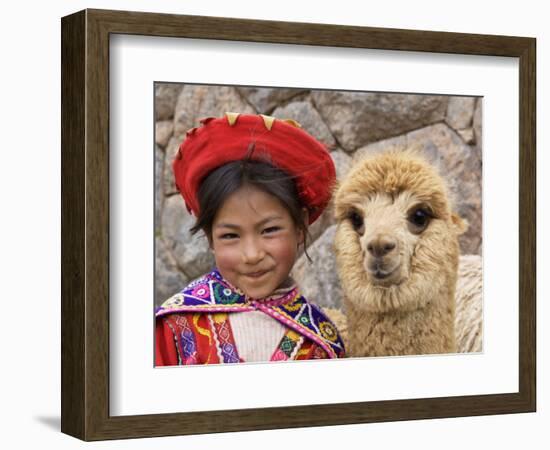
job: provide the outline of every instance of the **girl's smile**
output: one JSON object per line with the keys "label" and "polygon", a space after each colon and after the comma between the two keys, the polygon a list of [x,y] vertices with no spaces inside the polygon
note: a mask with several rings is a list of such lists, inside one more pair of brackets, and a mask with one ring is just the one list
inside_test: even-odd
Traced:
{"label": "girl's smile", "polygon": [[248,277],[255,278],[259,278],[265,274],[269,273],[267,272],[269,271],[259,271],[261,272],[256,272],[247,274]]}
{"label": "girl's smile", "polygon": [[295,262],[299,246],[303,241],[303,233],[299,231],[286,208],[276,197],[250,185],[242,187],[229,196],[218,211],[213,222],[211,242],[218,270],[226,280],[252,298],[265,298],[284,285]]}

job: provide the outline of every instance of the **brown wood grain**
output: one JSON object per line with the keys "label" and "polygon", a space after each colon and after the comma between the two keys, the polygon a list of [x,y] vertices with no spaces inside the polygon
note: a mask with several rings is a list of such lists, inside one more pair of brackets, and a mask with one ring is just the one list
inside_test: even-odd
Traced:
{"label": "brown wood grain", "polygon": [[61,224],[62,242],[61,255],[62,273],[61,277],[62,299],[61,347],[62,359],[61,381],[62,385],[61,426],[62,431],[76,436],[84,437],[85,427],[83,412],[85,408],[85,385],[86,373],[84,357],[85,347],[85,293],[84,284],[86,279],[84,242],[85,226],[85,189],[84,178],[85,166],[85,61],[84,57],[85,39],[85,12],[80,12],[64,18],[62,22],[62,99],[62,118],[61,139],[62,147],[61,170],[62,174],[61,187]]}
{"label": "brown wood grain", "polygon": [[519,256],[519,368],[520,372],[519,376],[520,392],[531,405],[534,411],[536,407],[536,41],[532,38],[520,58],[519,153]]}
{"label": "brown wood grain", "polygon": [[[111,439],[299,427],[524,412],[534,411],[536,403],[536,320],[535,291],[536,274],[535,119],[535,39],[531,38],[297,23],[117,11],[87,10],[62,18],[62,379],[62,431],[84,440]],[[435,398],[222,411],[113,417],[109,416],[109,39],[110,33],[341,47],[518,57],[520,62],[520,136],[519,149],[520,171],[520,202],[519,327],[520,331],[519,374],[519,392],[504,394]]]}

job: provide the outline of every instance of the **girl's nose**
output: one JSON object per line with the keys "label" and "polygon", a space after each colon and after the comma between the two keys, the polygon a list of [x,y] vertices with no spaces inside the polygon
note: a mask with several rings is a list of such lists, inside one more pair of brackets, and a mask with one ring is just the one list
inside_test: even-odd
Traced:
{"label": "girl's nose", "polygon": [[242,250],[243,258],[244,262],[248,264],[254,264],[262,260],[265,256],[265,252],[259,243],[254,239],[248,239],[244,241]]}

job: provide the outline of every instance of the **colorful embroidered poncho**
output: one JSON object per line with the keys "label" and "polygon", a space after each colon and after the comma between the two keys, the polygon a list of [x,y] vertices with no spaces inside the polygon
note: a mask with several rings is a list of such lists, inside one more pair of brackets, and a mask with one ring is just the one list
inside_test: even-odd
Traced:
{"label": "colorful embroidered poncho", "polygon": [[273,352],[270,361],[282,361],[292,359],[315,359],[343,357],[345,352],[344,346],[335,326],[319,308],[306,300],[295,287],[280,291],[270,298],[258,300],[249,298],[228,283],[216,269],[191,284],[167,300],[156,312],[156,350],[155,360],[157,366],[168,365],[209,364],[245,362],[239,355],[229,318],[230,314],[260,311],[268,315],[283,325],[286,330],[281,340]]}

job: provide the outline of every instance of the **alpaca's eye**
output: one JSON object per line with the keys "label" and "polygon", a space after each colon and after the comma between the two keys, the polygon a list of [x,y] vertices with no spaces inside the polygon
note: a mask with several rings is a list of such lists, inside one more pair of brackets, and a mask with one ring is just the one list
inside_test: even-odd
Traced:
{"label": "alpaca's eye", "polygon": [[415,234],[419,234],[424,231],[427,227],[430,221],[433,216],[427,209],[423,208],[414,208],[408,216],[409,228],[411,232]]}
{"label": "alpaca's eye", "polygon": [[351,223],[355,231],[359,233],[359,234],[363,234],[364,232],[364,222],[362,216],[356,211],[352,210],[349,214],[348,216]]}

